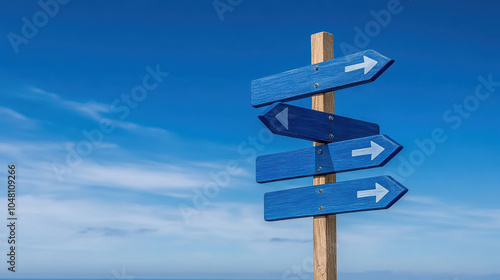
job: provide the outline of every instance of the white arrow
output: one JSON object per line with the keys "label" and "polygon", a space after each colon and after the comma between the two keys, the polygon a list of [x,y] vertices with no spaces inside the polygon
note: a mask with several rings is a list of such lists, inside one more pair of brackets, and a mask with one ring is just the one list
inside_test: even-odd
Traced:
{"label": "white arrow", "polygon": [[370,141],[370,147],[368,148],[364,148],[360,149],[352,150],[352,157],[358,156],[369,155],[371,154],[371,160],[373,160],[381,153],[386,149],[372,141]]}
{"label": "white arrow", "polygon": [[366,56],[363,56],[364,62],[362,63],[352,65],[348,66],[345,67],[345,72],[349,72],[364,68],[364,74],[367,74],[378,62]]}
{"label": "white arrow", "polygon": [[362,198],[375,196],[376,198],[376,203],[378,203],[389,191],[384,187],[377,183],[375,183],[376,187],[375,189],[369,190],[358,191],[357,194],[357,198]]}
{"label": "white arrow", "polygon": [[275,116],[278,121],[288,130],[288,107],[287,107],[284,109],[279,113]]}

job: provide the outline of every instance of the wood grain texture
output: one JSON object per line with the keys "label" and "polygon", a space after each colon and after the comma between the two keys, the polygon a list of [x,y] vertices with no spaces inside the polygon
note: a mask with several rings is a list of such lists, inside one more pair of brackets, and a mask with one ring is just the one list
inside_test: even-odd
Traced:
{"label": "wood grain texture", "polygon": [[324,216],[313,216],[313,248],[314,246],[313,254],[314,276],[314,280],[337,280],[337,252],[336,215],[328,215]]}
{"label": "wood grain texture", "polygon": [[314,141],[331,143],[379,134],[380,130],[379,125],[328,113],[318,111],[290,105],[283,103],[276,103],[259,115],[259,119],[275,134],[302,139]]}
{"label": "wood grain texture", "polygon": [[[313,262],[314,268],[313,270],[314,280],[337,280],[337,246],[336,223],[336,215],[327,215],[325,216],[317,216],[313,217]],[[330,60],[334,58],[333,46],[333,35],[326,32],[319,32],[311,36],[311,64],[319,63]],[[335,113],[335,100],[334,91],[312,95],[312,109],[333,114]],[[329,175],[315,176],[313,179],[313,185],[332,183],[336,181],[336,174],[327,174]],[[313,142],[313,146],[322,145],[320,142]]]}
{"label": "wood grain texture", "polygon": [[[338,90],[371,82],[377,79],[395,61],[384,56],[373,50],[367,50],[361,52],[331,60],[296,69],[252,81],[251,86],[251,102],[252,106],[257,107],[268,105],[278,101],[288,101],[307,97],[315,94]],[[356,70],[352,70],[348,71],[346,67],[354,66]],[[370,69],[366,73],[365,69]]]}
{"label": "wood grain texture", "polygon": [[[298,188],[266,193],[264,201],[264,212],[265,220],[271,221],[297,218],[330,214],[337,214],[373,210],[388,209],[408,191],[404,186],[389,176],[374,177],[306,187]],[[375,190],[384,191],[377,197]]]}
{"label": "wood grain texture", "polygon": [[385,165],[390,160],[402,149],[401,145],[385,135],[376,135],[333,143],[314,147],[274,154],[270,154],[259,156],[256,160],[256,178],[257,182],[262,183],[318,175],[350,171],[378,167]]}

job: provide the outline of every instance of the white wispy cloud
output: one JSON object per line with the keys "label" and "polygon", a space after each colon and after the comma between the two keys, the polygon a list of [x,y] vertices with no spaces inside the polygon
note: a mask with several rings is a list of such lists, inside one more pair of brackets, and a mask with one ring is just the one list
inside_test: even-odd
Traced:
{"label": "white wispy cloud", "polygon": [[[9,130],[13,133],[24,133],[28,131],[39,131],[40,127],[39,124],[44,123],[36,119],[30,117],[14,109],[2,106],[0,106],[0,120],[4,128]],[[6,138],[10,135],[4,133],[2,138]]]}
{"label": "white wispy cloud", "polygon": [[98,122],[102,121],[104,118],[112,121],[113,125],[126,130],[139,133],[148,133],[159,136],[170,136],[172,133],[162,128],[144,126],[128,121],[122,120],[113,115],[111,108],[111,104],[106,104],[93,101],[86,102],[82,102],[64,99],[55,93],[48,92],[42,89],[34,87],[30,87],[31,94],[23,95],[24,98],[35,99],[44,101],[56,106],[62,110],[68,110],[74,112]]}
{"label": "white wispy cloud", "polygon": [[[172,159],[162,162],[139,157],[131,154],[114,143],[102,143],[99,148],[99,156],[95,158],[87,158],[77,162],[72,155],[67,163],[68,155],[67,147],[74,147],[74,143],[68,142],[42,142],[38,143],[24,142],[2,142],[0,146],[0,160],[7,162],[17,162],[24,172],[23,181],[30,184],[32,188],[48,193],[59,190],[67,190],[73,188],[100,187],[147,192],[177,197],[190,197],[192,188],[201,188],[212,180],[209,175],[211,171],[225,170],[225,164],[215,161],[190,161],[179,159]],[[249,176],[242,168],[240,173],[232,175],[232,180],[245,179]],[[54,167],[60,168],[65,172],[63,181],[59,181]]]}
{"label": "white wispy cloud", "polygon": [[185,168],[181,168],[171,164],[153,163],[146,164],[124,163],[114,163],[111,165],[87,161],[74,170],[71,175],[66,177],[65,183],[76,184],[84,186],[87,185],[92,185],[143,190],[179,189],[202,186],[205,182],[198,172]]}
{"label": "white wispy cloud", "polygon": [[22,114],[11,109],[5,107],[1,107],[0,105],[0,115],[8,116],[9,117],[20,120],[27,120],[28,118]]}
{"label": "white wispy cloud", "polygon": [[[192,223],[186,224],[176,205],[149,205],[138,203],[133,204],[117,201],[106,203],[89,199],[56,199],[49,195],[36,196],[27,195],[18,197],[23,206],[19,208],[19,215],[23,217],[23,222],[33,228],[38,228],[37,232],[25,233],[25,238],[31,241],[24,244],[36,248],[57,248],[66,250],[77,249],[85,249],[82,241],[89,238],[109,249],[109,235],[134,238],[143,234],[169,237],[183,237],[187,239],[206,239],[212,238],[237,241],[243,244],[247,242],[254,243],[271,242],[281,236],[286,236],[290,241],[297,240],[310,240],[309,231],[293,230],[298,225],[311,225],[310,221],[303,220],[292,223],[273,224],[264,222],[261,215],[262,210],[259,204],[241,203],[214,203],[199,216],[193,219]],[[67,240],[66,244],[61,244],[60,240]],[[48,239],[52,241],[39,242]]]}
{"label": "white wispy cloud", "polygon": [[102,119],[101,114],[104,113],[108,113],[111,111],[109,107],[104,104],[99,103],[95,102],[80,102],[69,100],[63,99],[58,95],[54,93],[48,92],[42,89],[34,87],[30,87],[30,91],[34,94],[22,95],[25,98],[41,100],[52,104],[64,109],[77,112],[87,116],[95,120],[99,120]]}
{"label": "white wispy cloud", "polygon": [[427,197],[409,196],[407,200],[414,203],[409,208],[395,208],[393,212],[404,216],[414,221],[418,221],[445,226],[451,226],[460,229],[470,229],[475,232],[479,229],[496,231],[500,230],[500,208],[473,208],[467,205],[441,201],[436,198]]}

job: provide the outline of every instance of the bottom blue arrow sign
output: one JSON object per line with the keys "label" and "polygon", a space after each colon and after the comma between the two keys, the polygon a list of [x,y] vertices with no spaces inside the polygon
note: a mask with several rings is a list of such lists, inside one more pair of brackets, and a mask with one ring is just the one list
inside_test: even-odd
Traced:
{"label": "bottom blue arrow sign", "polygon": [[380,176],[369,178],[319,185],[266,193],[264,197],[264,217],[266,221],[270,221],[322,215],[384,209],[388,209],[408,191],[406,188],[390,176]]}

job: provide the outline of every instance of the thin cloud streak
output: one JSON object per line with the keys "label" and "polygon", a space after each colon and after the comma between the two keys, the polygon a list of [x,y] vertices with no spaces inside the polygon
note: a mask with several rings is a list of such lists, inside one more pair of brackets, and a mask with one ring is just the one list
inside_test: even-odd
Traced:
{"label": "thin cloud streak", "polygon": [[95,121],[99,122],[105,119],[110,119],[113,123],[116,126],[131,132],[140,133],[144,132],[158,136],[171,136],[172,133],[162,128],[143,126],[132,122],[121,120],[111,115],[113,114],[112,110],[110,105],[96,102],[80,102],[64,99],[54,93],[48,92],[42,89],[31,86],[30,91],[35,94],[21,95],[23,98],[41,100],[52,104],[63,110],[68,110],[77,113]]}
{"label": "thin cloud streak", "polygon": [[22,120],[27,120],[28,118],[20,113],[17,112],[11,109],[5,107],[1,107],[0,105],[0,115],[4,115],[15,119]]}

